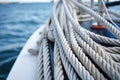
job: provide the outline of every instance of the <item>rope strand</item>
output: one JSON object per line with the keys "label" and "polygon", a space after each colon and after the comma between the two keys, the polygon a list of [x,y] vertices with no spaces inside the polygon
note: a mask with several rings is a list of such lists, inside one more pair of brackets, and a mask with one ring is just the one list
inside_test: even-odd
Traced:
{"label": "rope strand", "polygon": [[[52,16],[49,18],[38,42],[39,50],[33,49],[31,49],[27,50],[31,53],[38,55],[38,80],[53,80],[51,79],[58,80],[63,80],[67,79],[72,80],[120,80],[120,32],[115,26],[108,22],[105,18],[101,16],[97,13],[83,4],[81,1],[73,0],[58,0],[58,2],[55,2],[53,8]],[[108,30],[114,35],[115,35],[117,39],[115,39],[100,35],[90,31],[81,26],[81,23],[79,23],[78,16],[79,9],[84,12],[79,12],[85,14],[85,15],[79,17],[81,17],[83,21],[86,16],[88,16],[97,20],[96,21],[100,22],[105,25]],[[52,51],[49,51],[49,47],[48,40],[53,42],[54,44],[54,54],[52,53],[54,55],[50,55]],[[108,17],[110,17],[107,9],[105,5],[104,1],[102,1],[103,6],[105,9]],[[100,44],[101,43],[112,45],[112,47],[107,47]],[[51,59],[55,60],[53,65],[51,65]]]}

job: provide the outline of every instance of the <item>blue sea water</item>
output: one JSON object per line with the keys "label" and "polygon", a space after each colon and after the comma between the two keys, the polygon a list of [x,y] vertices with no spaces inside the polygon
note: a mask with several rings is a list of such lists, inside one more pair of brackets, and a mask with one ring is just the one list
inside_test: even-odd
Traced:
{"label": "blue sea water", "polygon": [[50,15],[52,8],[52,4],[50,3],[24,3],[22,4],[0,4],[0,80],[5,80],[18,55],[25,44],[27,40],[32,34],[35,30],[37,30],[40,26],[44,24],[47,19]]}

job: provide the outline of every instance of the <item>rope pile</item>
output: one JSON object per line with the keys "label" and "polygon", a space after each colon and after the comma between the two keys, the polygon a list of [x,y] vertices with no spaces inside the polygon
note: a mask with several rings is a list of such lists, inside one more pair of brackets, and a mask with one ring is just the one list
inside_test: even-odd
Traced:
{"label": "rope pile", "polygon": [[[38,54],[38,80],[82,80],[120,80],[120,32],[117,28],[102,17],[100,15],[84,5],[74,0],[60,0],[54,4],[52,15],[48,20],[43,31],[40,35],[41,36],[38,42],[39,47]],[[93,17],[98,21],[105,25],[108,30],[117,38],[115,39],[114,39],[97,34],[94,33],[89,31],[83,27],[81,25],[78,21],[77,13],[77,9],[78,7]],[[54,44],[54,48],[53,53],[50,53],[50,49],[51,47],[48,42],[52,42]],[[111,45],[114,47],[107,47],[100,44],[98,43],[102,43]]]}

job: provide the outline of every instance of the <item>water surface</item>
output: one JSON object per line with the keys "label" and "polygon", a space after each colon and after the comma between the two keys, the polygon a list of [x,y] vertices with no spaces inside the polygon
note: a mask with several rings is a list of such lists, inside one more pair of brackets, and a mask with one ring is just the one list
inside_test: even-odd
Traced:
{"label": "water surface", "polygon": [[52,8],[52,4],[48,3],[34,3],[26,4],[28,3],[24,3],[22,4],[0,4],[0,80],[5,80],[18,55],[28,39],[32,34],[35,30],[37,30],[40,26],[44,24],[47,19],[50,15]]}

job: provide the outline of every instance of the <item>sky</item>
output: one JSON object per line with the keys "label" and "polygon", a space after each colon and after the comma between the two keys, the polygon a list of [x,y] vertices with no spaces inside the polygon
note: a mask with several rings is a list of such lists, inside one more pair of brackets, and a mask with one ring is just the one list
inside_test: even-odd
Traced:
{"label": "sky", "polygon": [[[52,0],[0,0],[0,2],[50,2]],[[109,1],[113,1],[115,0],[111,0]],[[88,1],[90,0],[86,0]],[[94,0],[96,1],[98,0]]]}
{"label": "sky", "polygon": [[50,2],[50,0],[0,0],[0,2]]}

